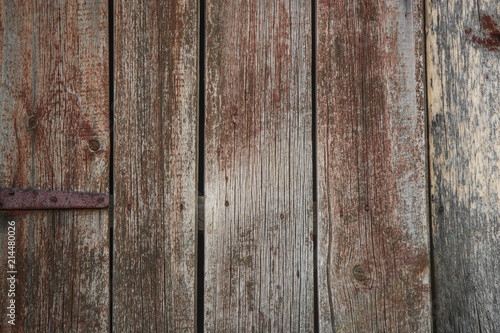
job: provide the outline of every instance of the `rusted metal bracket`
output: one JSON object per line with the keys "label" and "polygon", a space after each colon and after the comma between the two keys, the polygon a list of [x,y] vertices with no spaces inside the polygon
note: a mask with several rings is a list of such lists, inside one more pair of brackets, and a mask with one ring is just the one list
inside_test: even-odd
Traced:
{"label": "rusted metal bracket", "polygon": [[102,193],[92,193],[65,191],[33,189],[6,188],[0,188],[0,210],[30,210],[65,209],[95,209],[106,208],[109,203],[109,195]]}

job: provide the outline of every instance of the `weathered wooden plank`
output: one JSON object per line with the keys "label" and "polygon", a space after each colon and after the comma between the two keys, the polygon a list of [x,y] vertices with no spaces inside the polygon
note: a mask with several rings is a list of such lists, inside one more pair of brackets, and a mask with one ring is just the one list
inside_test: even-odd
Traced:
{"label": "weathered wooden plank", "polygon": [[173,0],[166,2],[132,1],[115,1],[115,121],[114,132],[115,146],[114,175],[115,199],[113,297],[113,327],[116,332],[129,331],[195,331],[196,252],[197,225],[196,214],[197,200],[196,169],[198,81],[198,2],[194,0]]}
{"label": "weathered wooden plank", "polygon": [[429,109],[432,217],[434,253],[436,332],[500,332],[500,187],[500,3],[495,0],[475,2],[452,1],[427,1],[426,7],[428,105]]}
{"label": "weathered wooden plank", "polygon": [[428,217],[426,186],[425,103],[424,95],[423,40],[423,3],[394,0],[379,1],[359,0],[355,1],[319,1],[317,11],[317,36],[318,184],[318,267],[320,332],[430,332],[429,252]]}
{"label": "weathered wooden plank", "polygon": [[[0,186],[94,192],[109,192],[109,104],[108,1],[67,0],[33,1],[18,1],[2,0],[0,7]],[[0,318],[2,332],[75,331],[106,331],[109,326],[109,238],[107,210],[71,210],[67,211],[31,211],[0,213],[0,283],[1,297]],[[15,327],[9,324],[6,310],[8,300],[6,279],[7,263],[7,221],[15,221],[16,259]]]}
{"label": "weathered wooden plank", "polygon": [[313,330],[313,214],[312,178],[311,35],[311,3],[304,1],[259,1],[255,0],[233,1],[208,0],[207,4],[206,83],[206,130],[205,275],[205,328],[207,332],[266,331],[277,332],[282,331],[301,332]]}

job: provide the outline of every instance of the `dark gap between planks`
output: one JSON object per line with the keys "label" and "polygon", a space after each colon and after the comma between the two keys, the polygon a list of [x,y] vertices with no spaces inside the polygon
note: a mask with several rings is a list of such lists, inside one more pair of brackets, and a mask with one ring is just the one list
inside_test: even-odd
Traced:
{"label": "dark gap between planks", "polygon": [[108,5],[108,23],[109,45],[109,95],[109,118],[110,132],[109,136],[110,144],[110,158],[109,191],[110,195],[109,208],[109,240],[110,244],[109,257],[109,293],[110,297],[109,304],[109,326],[110,332],[113,332],[113,264],[114,242],[114,163],[114,0],[109,0]]}
{"label": "dark gap between planks", "polygon": [[199,111],[198,124],[198,191],[199,198],[198,203],[198,231],[197,254],[197,281],[196,310],[197,332],[204,332],[204,262],[205,258],[204,251],[204,229],[200,222],[204,220],[204,201],[205,189],[204,185],[205,179],[205,151],[204,147],[205,143],[205,57],[206,53],[205,49],[206,31],[205,23],[206,13],[206,0],[200,0],[199,5],[199,75],[199,103],[198,107]]}
{"label": "dark gap between planks", "polygon": [[[430,279],[431,301],[431,311],[432,321],[431,326],[433,332],[437,332],[436,296],[435,283],[436,279],[435,275],[434,258],[434,248],[432,224],[432,216],[431,177],[430,152],[430,126],[427,87],[427,78],[424,77],[425,108],[426,126],[425,132],[426,134],[425,140],[426,145],[427,181],[427,191],[428,211],[429,241]],[[426,41],[427,35],[423,34],[423,45],[424,60],[423,58],[424,68],[427,68],[427,54]],[[423,15],[423,23],[421,29],[425,32],[426,20],[426,15]],[[426,3],[424,2],[423,12],[426,13]],[[425,71],[423,75],[427,75]]]}
{"label": "dark gap between planks", "polygon": [[316,92],[316,58],[317,54],[316,49],[317,38],[316,23],[316,0],[312,0],[311,3],[311,19],[312,25],[311,29],[312,47],[311,72],[312,84],[311,83],[312,91],[312,155],[313,183],[313,231],[314,235],[313,240],[313,244],[314,248],[313,257],[314,264],[313,265],[314,276],[313,280],[314,286],[314,295],[313,299],[314,303],[314,331],[319,333],[319,308],[318,275],[318,267],[317,263],[318,257],[318,232],[317,227],[318,223],[317,218],[317,146],[316,139],[317,141],[316,128],[317,117]]}

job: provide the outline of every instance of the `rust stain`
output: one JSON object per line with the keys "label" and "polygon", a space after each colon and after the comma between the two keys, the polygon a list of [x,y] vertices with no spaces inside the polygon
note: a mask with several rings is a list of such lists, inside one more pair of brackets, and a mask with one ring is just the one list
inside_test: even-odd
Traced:
{"label": "rust stain", "polygon": [[465,29],[466,35],[470,37],[473,43],[479,46],[483,46],[486,50],[493,51],[499,50],[500,46],[500,31],[498,25],[490,15],[484,14],[481,18],[481,31],[484,36],[472,35],[472,28]]}
{"label": "rust stain", "polygon": [[0,188],[0,210],[18,210],[49,209],[100,208],[106,208],[109,202],[109,197],[103,193],[92,193],[46,190],[11,188]]}
{"label": "rust stain", "polygon": [[94,129],[92,127],[89,122],[83,119],[81,121],[77,122],[77,127],[78,125],[77,132],[78,136],[84,138],[89,137],[95,135]]}

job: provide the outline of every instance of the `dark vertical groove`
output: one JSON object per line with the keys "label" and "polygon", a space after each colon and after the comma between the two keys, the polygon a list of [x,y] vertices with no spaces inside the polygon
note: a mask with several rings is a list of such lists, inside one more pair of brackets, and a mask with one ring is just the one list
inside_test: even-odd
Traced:
{"label": "dark vertical groove", "polygon": [[311,3],[311,13],[312,17],[311,19],[312,25],[311,29],[312,33],[312,57],[311,61],[312,93],[312,145],[313,189],[313,202],[317,204],[313,204],[314,214],[313,212],[314,219],[313,223],[314,233],[314,252],[313,257],[314,265],[314,331],[319,333],[319,306],[318,273],[317,258],[318,260],[318,242],[317,195],[317,142],[316,144],[317,137],[316,133],[317,129],[317,110],[316,99],[317,95],[316,88],[316,61],[317,53],[316,46],[317,42],[316,40],[317,36],[316,27],[316,0],[312,0]]}
{"label": "dark vertical groove", "polygon": [[[205,196],[205,189],[204,185],[205,179],[205,53],[206,55],[205,47],[206,33],[205,29],[206,7],[206,0],[200,0],[199,5],[199,74],[199,103],[198,107],[199,111],[198,124],[198,196]],[[197,321],[197,332],[204,332],[204,262],[205,258],[204,251],[204,231],[200,229],[198,233],[197,252],[197,307],[196,311]],[[198,210],[198,214],[204,214],[204,212]]]}
{"label": "dark vertical groove", "polygon": [[109,114],[110,132],[109,136],[110,140],[110,157],[109,190],[110,196],[109,215],[109,237],[110,241],[109,262],[110,271],[109,274],[109,293],[110,297],[109,304],[109,326],[110,332],[113,332],[113,289],[112,285],[113,279],[113,264],[114,242],[114,204],[114,126],[114,0],[109,0],[108,5],[108,15],[109,51]]}
{"label": "dark vertical groove", "polygon": [[204,332],[204,232],[199,230],[198,235],[198,267],[197,279],[198,277],[197,290],[198,295],[197,298],[197,332]]}
{"label": "dark vertical groove", "polygon": [[199,133],[198,144],[199,142],[198,151],[198,196],[205,196],[204,180],[205,176],[205,149],[204,144],[205,134],[205,38],[206,40],[205,31],[205,12],[206,4],[205,0],[200,0],[199,30],[199,107]]}
{"label": "dark vertical groove", "polygon": [[312,149],[313,157],[312,155],[313,171],[313,201],[316,202],[317,200],[317,142],[316,144],[317,137],[316,133],[317,109],[316,101],[317,97],[316,89],[316,53],[317,55],[316,46],[317,42],[316,40],[317,36],[316,27],[316,0],[313,0],[312,3],[312,60],[311,62],[312,66],[311,70],[312,84]]}
{"label": "dark vertical groove", "polygon": [[421,28],[423,31],[423,50],[424,78],[423,76],[424,84],[425,103],[426,129],[426,141],[427,185],[428,216],[429,236],[429,248],[430,270],[431,309],[432,332],[437,332],[436,293],[436,280],[435,271],[434,250],[434,246],[432,224],[432,212],[431,175],[430,136],[431,132],[430,127],[431,127],[429,113],[427,87],[427,48],[426,39],[427,37],[425,29],[426,25],[426,14],[427,8],[426,3],[424,0],[423,9],[423,25]]}

